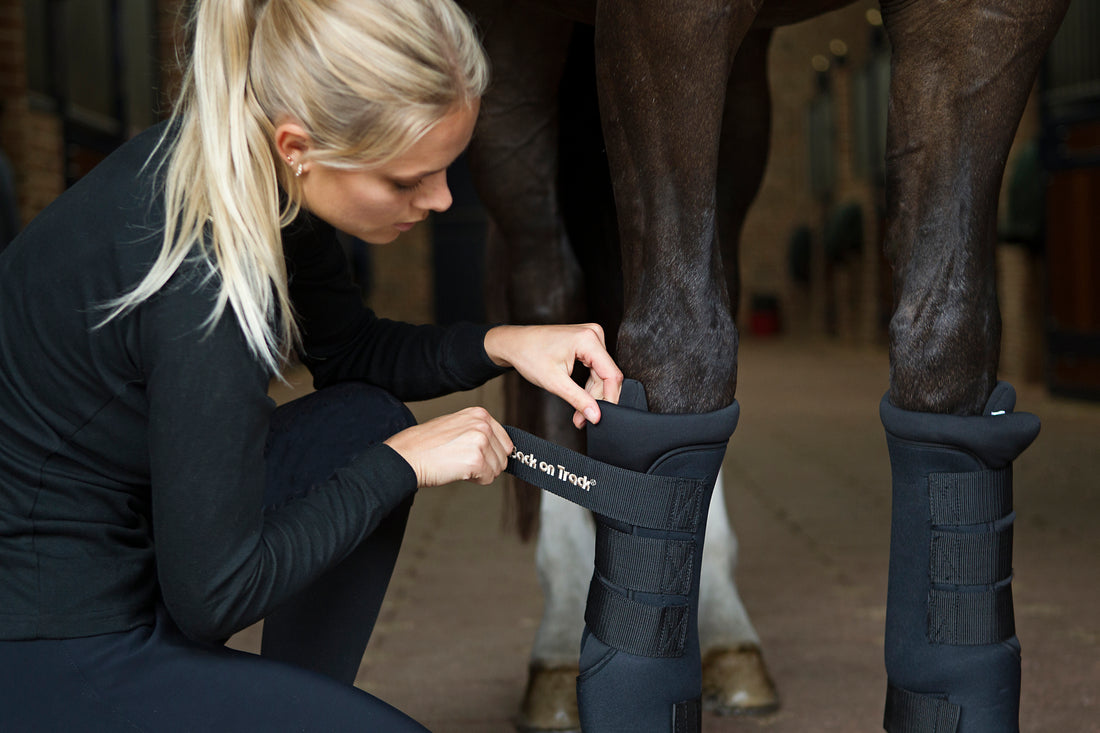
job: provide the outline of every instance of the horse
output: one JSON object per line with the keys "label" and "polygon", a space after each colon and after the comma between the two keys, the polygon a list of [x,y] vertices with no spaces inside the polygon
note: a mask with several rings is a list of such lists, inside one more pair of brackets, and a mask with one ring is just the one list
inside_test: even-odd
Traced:
{"label": "horse", "polygon": [[[738,340],[735,316],[741,285],[737,262],[741,225],[763,177],[770,122],[765,58],[773,30],[848,4],[848,0],[464,0],[481,26],[494,70],[494,85],[485,98],[470,155],[477,189],[491,220],[488,281],[501,285],[492,316],[520,324],[602,320],[623,373],[645,384],[652,412],[701,414],[732,403],[736,393]],[[894,309],[889,328],[890,373],[889,404],[910,416],[981,416],[995,391],[1000,331],[993,260],[998,192],[1011,142],[1043,56],[1063,17],[1069,0],[964,0],[954,3],[882,0],[880,13],[893,53],[886,154],[886,254],[894,274]],[[547,605],[533,651],[528,691],[518,723],[522,729],[578,729],[567,703],[547,712],[529,699],[544,688],[570,693],[588,577],[566,568],[592,568],[592,529],[582,510],[549,498],[541,504],[537,557]],[[699,623],[704,665],[716,672],[703,683],[711,707],[721,712],[772,711],[778,703],[754,631],[730,577],[736,546],[718,486],[708,515]],[[577,23],[591,26],[599,123],[613,192],[613,219],[598,212],[605,195],[579,165],[567,194],[558,177],[575,156],[559,156],[558,90]],[[580,447],[565,407],[516,382],[506,385],[507,420],[566,446]],[[888,672],[894,644],[888,623]],[[603,276],[584,277],[593,263]]]}

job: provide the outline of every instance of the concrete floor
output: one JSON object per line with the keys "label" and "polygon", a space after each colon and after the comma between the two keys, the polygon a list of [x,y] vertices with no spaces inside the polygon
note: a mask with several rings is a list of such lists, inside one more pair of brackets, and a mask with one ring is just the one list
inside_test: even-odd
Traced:
{"label": "concrete floor", "polygon": [[[761,718],[704,718],[705,733],[752,732],[880,731],[885,680],[883,646],[890,512],[889,466],[876,406],[887,385],[887,360],[884,352],[758,340],[743,345],[738,393],[743,415],[725,461],[727,500],[741,546],[736,582],[762,639],[765,655],[783,700],[780,712]],[[356,684],[408,712],[437,733],[509,733],[525,684],[527,656],[541,611],[541,593],[534,574],[534,550],[501,529],[502,489],[459,484],[422,491],[416,499],[402,556]],[[1100,478],[1100,404],[1053,399],[1038,385],[1018,385],[1018,410],[1036,412],[1043,420],[1042,434],[1015,464],[1015,602],[1018,633],[1024,648],[1021,730],[1036,733],[1100,733]],[[420,420],[477,403],[500,415],[499,386],[494,383],[475,391],[413,406]],[[258,632],[253,627],[234,638],[233,646],[255,650]]]}

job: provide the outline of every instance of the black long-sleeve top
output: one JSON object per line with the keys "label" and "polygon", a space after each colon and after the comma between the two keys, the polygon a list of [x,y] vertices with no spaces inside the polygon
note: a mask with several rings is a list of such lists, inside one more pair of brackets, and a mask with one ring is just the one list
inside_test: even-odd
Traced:
{"label": "black long-sleeve top", "polygon": [[[266,393],[270,375],[248,349],[231,308],[209,329],[209,321],[219,282],[199,260],[189,260],[157,295],[103,326],[103,304],[129,290],[146,275],[159,250],[164,211],[154,165],[144,166],[162,129],[158,126],[127,143],[46,209],[0,254],[0,639],[65,638],[125,630],[151,622],[158,594],[182,629],[195,638],[220,639],[258,619],[349,552],[391,509],[416,490],[415,473],[398,454],[383,443],[366,450],[327,482],[265,514],[261,507],[264,479],[263,450],[273,403]],[[501,371],[484,352],[485,325],[417,326],[380,319],[361,305],[332,227],[305,214],[283,232],[291,295],[303,332],[303,358],[318,387],[351,378],[368,380],[407,401],[475,387]]]}

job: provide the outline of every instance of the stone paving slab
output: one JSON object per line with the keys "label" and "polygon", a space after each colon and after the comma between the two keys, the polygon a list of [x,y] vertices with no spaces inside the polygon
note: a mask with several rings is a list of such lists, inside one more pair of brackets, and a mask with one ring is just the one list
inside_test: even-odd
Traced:
{"label": "stone paving slab", "polygon": [[[759,718],[704,717],[704,733],[841,731],[851,733],[880,731],[885,678],[883,648],[890,509],[888,457],[877,410],[889,376],[886,353],[777,341],[750,341],[743,345],[738,392],[743,414],[725,463],[727,500],[740,543],[739,588],[763,642],[766,657],[784,703],[779,713]],[[510,733],[525,682],[527,657],[541,610],[541,594],[534,572],[534,549],[501,529],[502,488],[457,484],[421,491],[413,508],[405,548],[356,683],[409,713],[438,733]],[[1100,404],[1055,399],[1037,385],[1019,385],[1019,408],[1041,415],[1044,431],[1016,463],[1015,596],[1018,632],[1025,650],[1021,729],[1026,733],[1100,733],[1100,450]],[[478,403],[501,415],[498,384],[412,407],[420,420]],[[254,650],[258,633],[252,628],[235,637],[233,645]]]}

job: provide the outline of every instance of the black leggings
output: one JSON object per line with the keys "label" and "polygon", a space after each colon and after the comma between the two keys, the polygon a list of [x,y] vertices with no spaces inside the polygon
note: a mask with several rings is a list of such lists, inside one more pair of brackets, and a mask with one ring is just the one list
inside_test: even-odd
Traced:
{"label": "black leggings", "polygon": [[[353,553],[265,620],[262,657],[186,639],[163,608],[158,608],[155,624],[124,632],[64,640],[0,641],[0,730],[52,733],[56,731],[169,733],[195,731],[248,733],[254,731],[371,731],[397,733],[427,730],[406,715],[352,685],[394,567],[412,500],[397,507]],[[356,382],[331,387],[276,409],[267,445],[267,504],[276,504],[324,479],[358,452],[415,422],[405,406],[381,390]]]}

